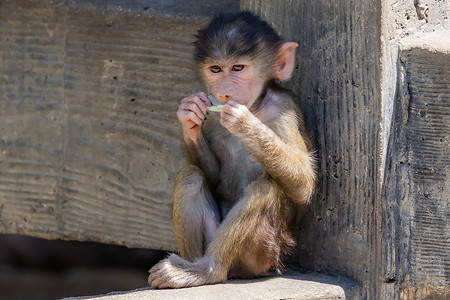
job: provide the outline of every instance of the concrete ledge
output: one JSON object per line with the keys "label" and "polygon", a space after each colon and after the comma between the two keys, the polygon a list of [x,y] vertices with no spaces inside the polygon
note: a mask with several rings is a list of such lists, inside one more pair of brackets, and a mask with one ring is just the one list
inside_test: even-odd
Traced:
{"label": "concrete ledge", "polygon": [[191,288],[171,290],[155,290],[150,288],[146,288],[124,292],[115,292],[103,295],[88,297],[80,297],[66,298],[67,300],[88,299],[118,300],[125,299],[151,299],[155,300],[162,299],[260,299],[264,300],[273,299],[294,299],[301,300],[324,299],[350,299],[352,296],[352,291],[355,286],[355,282],[343,277],[337,277],[315,273],[301,273],[291,270],[287,270],[281,277],[275,274],[271,274],[254,280],[232,280],[225,283]]}
{"label": "concrete ledge", "polygon": [[427,50],[431,52],[438,52],[446,54],[450,54],[450,40],[449,38],[450,34],[450,30],[443,30],[427,33],[418,33],[402,40],[400,43],[400,50],[404,51],[406,50],[410,50],[414,48],[418,48]]}

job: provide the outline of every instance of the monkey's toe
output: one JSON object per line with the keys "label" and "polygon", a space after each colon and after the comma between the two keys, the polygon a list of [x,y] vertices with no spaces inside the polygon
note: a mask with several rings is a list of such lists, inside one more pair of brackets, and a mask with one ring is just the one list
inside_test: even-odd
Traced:
{"label": "monkey's toe", "polygon": [[150,269],[150,273],[148,279],[148,284],[154,288],[165,288],[164,279],[166,277],[168,277],[167,271],[165,271],[165,265],[169,263],[167,259],[164,259]]}
{"label": "monkey's toe", "polygon": [[212,281],[208,272],[208,264],[200,263],[195,264],[187,261],[175,254],[173,254],[161,261],[150,269],[150,273],[148,280],[149,285],[156,289],[171,288],[177,288],[192,287],[215,282],[219,280]]}

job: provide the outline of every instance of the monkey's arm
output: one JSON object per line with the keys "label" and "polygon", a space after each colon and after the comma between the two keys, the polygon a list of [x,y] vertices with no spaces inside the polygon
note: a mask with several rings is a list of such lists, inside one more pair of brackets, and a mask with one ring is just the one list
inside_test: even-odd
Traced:
{"label": "monkey's arm", "polygon": [[271,177],[282,189],[289,197],[298,202],[303,203],[308,201],[314,189],[315,179],[314,160],[312,155],[308,150],[304,139],[298,130],[298,120],[294,109],[286,109],[280,113],[280,116],[273,121],[268,122],[272,128],[270,128],[245,108],[241,107],[244,111],[241,116],[237,116],[231,132],[242,140],[250,150],[252,154],[264,167],[266,171]]}
{"label": "monkey's arm", "polygon": [[287,122],[283,120],[282,130],[282,134],[285,139],[283,139],[267,126],[261,122],[255,127],[249,130],[247,137],[245,142],[253,154],[265,168],[268,173],[277,184],[282,187],[283,191],[289,196],[295,200],[302,202],[309,201],[311,195],[313,191],[315,182],[315,172],[312,154],[308,152],[304,141],[297,129],[297,124],[294,122]]}
{"label": "monkey's arm", "polygon": [[204,135],[201,131],[197,138],[196,142],[189,139],[185,139],[185,147],[189,161],[193,164],[197,166],[202,170],[209,185],[216,186],[218,182],[219,174],[219,164],[216,157],[211,150],[207,141]]}
{"label": "monkey's arm", "polygon": [[203,132],[204,126],[204,122],[206,119],[207,105],[211,105],[211,101],[203,91],[182,99],[177,111],[177,116],[182,128],[183,138],[187,157],[192,164],[198,166],[203,172],[209,184],[215,185],[217,183],[219,172],[219,165],[215,156],[211,150]]}

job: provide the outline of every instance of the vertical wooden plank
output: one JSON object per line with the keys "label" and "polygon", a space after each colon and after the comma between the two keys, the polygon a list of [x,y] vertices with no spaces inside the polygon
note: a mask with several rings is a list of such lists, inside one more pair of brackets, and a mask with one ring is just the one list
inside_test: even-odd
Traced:
{"label": "vertical wooden plank", "polygon": [[318,270],[336,271],[354,278],[363,283],[362,298],[370,298],[376,271],[376,258],[374,243],[376,239],[375,228],[375,203],[377,199],[378,151],[380,108],[378,79],[379,69],[379,24],[380,12],[379,1],[280,1],[249,0],[241,2],[241,7],[256,11],[271,23],[285,38],[299,43],[297,54],[297,69],[288,86],[298,94],[298,101],[304,115],[317,151],[319,179],[316,194],[313,200],[311,210],[299,225],[300,229],[297,238],[301,265]]}
{"label": "vertical wooden plank", "polygon": [[416,282],[431,282],[435,285],[443,285],[450,286],[450,216],[450,149],[450,54],[430,53],[424,50],[413,50],[400,54],[400,59],[406,66],[406,79],[408,83],[410,96],[409,117],[405,135],[409,147],[408,152],[409,159],[407,163],[411,164],[410,200],[413,207],[411,237],[411,263],[413,271],[411,281]]}
{"label": "vertical wooden plank", "polygon": [[390,137],[383,195],[385,206],[385,226],[384,253],[386,260],[386,274],[388,282],[401,290],[401,299],[412,299],[426,297],[444,298],[450,296],[450,280],[448,275],[450,271],[450,188],[449,169],[450,159],[450,55],[417,48],[400,52],[401,70],[399,74],[399,85],[395,104],[392,131]]}

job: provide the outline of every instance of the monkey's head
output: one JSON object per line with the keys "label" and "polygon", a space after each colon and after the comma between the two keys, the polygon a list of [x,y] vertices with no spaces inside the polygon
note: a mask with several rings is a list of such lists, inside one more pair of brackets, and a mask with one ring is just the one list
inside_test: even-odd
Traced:
{"label": "monkey's head", "polygon": [[290,79],[295,63],[295,48],[299,45],[291,42],[285,42],[269,24],[250,12],[245,11],[231,14],[221,14],[213,18],[210,24],[200,30],[196,36],[194,58],[198,65],[200,76],[209,93],[214,95],[223,104],[233,100],[250,108],[262,93],[267,83],[271,80],[277,78],[281,80]]}

